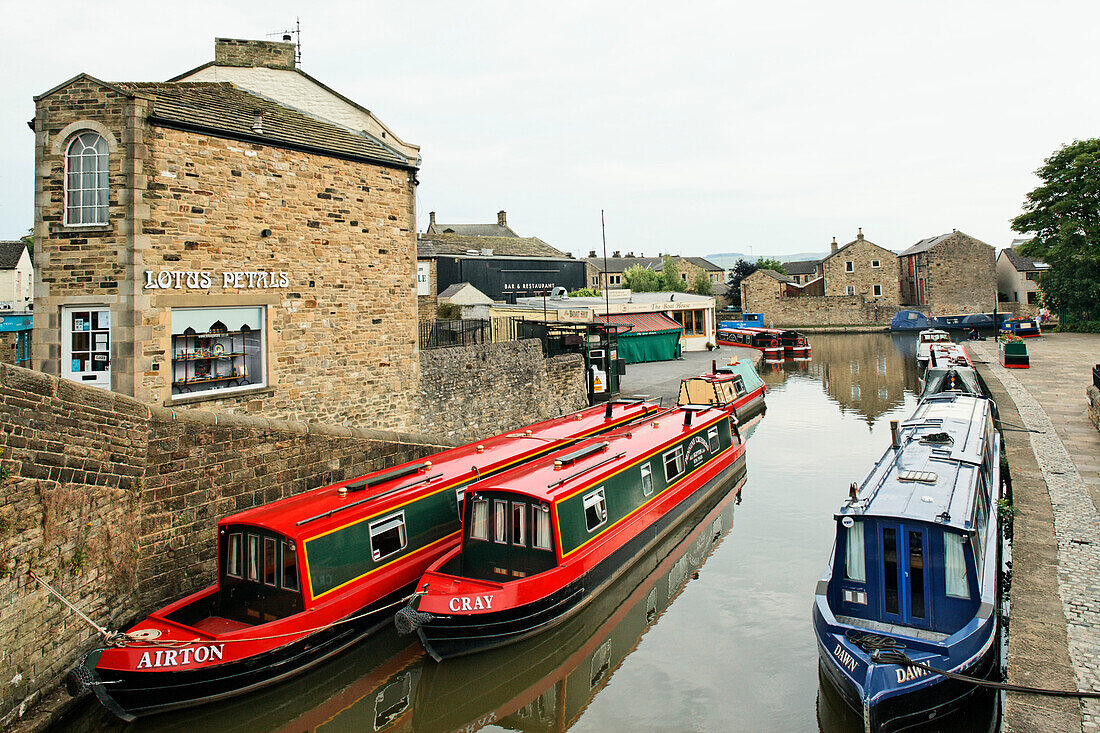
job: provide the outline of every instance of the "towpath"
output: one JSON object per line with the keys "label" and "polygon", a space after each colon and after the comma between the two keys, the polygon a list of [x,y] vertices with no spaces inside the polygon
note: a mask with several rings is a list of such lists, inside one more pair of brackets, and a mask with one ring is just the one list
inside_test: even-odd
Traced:
{"label": "towpath", "polygon": [[[1000,408],[1016,506],[1008,665],[1010,683],[1061,689],[1100,690],[1100,434],[1088,418],[1085,391],[1091,380],[1091,367],[1100,361],[1100,335],[1050,334],[1028,341],[1030,369],[1006,369],[998,363],[996,341],[966,343]],[[1100,702],[1013,694],[1006,698],[1005,731],[1100,731]]]}

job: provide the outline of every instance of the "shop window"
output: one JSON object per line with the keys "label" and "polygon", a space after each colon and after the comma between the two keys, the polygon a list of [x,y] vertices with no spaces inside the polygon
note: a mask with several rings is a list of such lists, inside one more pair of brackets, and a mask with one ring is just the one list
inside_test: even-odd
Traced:
{"label": "shop window", "polygon": [[217,393],[225,393],[266,386],[266,339],[263,307],[226,307],[222,308],[172,308],[172,396]]}
{"label": "shop window", "polygon": [[404,516],[402,512],[371,523],[369,530],[372,559],[376,562],[396,553],[405,547],[407,542]]}
{"label": "shop window", "polygon": [[603,487],[588,494],[583,497],[583,505],[586,521],[586,525],[589,532],[606,522],[607,516],[605,493]]}
{"label": "shop window", "polygon": [[705,310],[689,310],[687,311],[674,311],[670,314],[676,322],[682,327],[684,336],[696,336],[705,334]]}
{"label": "shop window", "polygon": [[108,146],[104,137],[89,131],[80,134],[69,144],[65,159],[65,225],[72,226],[106,225],[108,221]]}

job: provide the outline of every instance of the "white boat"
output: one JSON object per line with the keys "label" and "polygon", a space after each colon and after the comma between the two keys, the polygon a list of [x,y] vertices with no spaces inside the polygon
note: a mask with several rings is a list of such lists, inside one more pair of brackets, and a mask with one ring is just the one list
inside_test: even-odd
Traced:
{"label": "white boat", "polygon": [[937,329],[929,329],[919,332],[916,350],[916,355],[919,366],[925,366],[928,362],[932,345],[936,344],[951,343],[951,337],[949,333],[945,331]]}

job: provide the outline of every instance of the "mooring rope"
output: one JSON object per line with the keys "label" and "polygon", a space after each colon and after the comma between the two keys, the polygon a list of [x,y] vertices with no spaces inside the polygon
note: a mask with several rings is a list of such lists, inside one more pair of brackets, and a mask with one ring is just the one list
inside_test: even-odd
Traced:
{"label": "mooring rope", "polygon": [[[109,631],[97,624],[64,596],[31,570],[26,573],[35,580],[73,612],[103,636],[107,646],[135,648],[171,648],[208,641],[208,639],[174,640],[159,641],[136,638],[125,632]],[[417,597],[424,595],[424,591],[418,591],[382,607],[374,608],[363,613],[348,617],[320,626],[286,633],[243,638],[218,639],[218,643],[231,643],[250,642],[300,636],[326,630],[342,624],[349,623],[383,612],[398,605],[407,604]]]}
{"label": "mooring rope", "polygon": [[1048,696],[1094,699],[1100,699],[1100,691],[1059,690],[996,682],[954,672],[939,669],[928,664],[911,659],[904,651],[904,644],[897,639],[865,633],[849,632],[846,636],[850,641],[864,651],[869,652],[873,663],[916,667],[952,679],[992,689],[1029,694]]}

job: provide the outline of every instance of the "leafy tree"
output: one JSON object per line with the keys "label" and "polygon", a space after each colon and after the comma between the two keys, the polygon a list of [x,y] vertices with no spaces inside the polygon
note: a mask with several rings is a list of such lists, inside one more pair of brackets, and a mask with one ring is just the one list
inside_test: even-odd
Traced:
{"label": "leafy tree", "polygon": [[589,287],[585,287],[568,293],[569,297],[602,297],[602,291]]}
{"label": "leafy tree", "polygon": [[782,262],[776,259],[760,257],[756,262],[757,269],[767,269],[772,270],[781,274],[787,274]]}
{"label": "leafy tree", "polygon": [[34,254],[34,243],[33,228],[28,230],[28,234],[21,237],[21,241],[24,243],[28,250],[29,255],[33,262]]}
{"label": "leafy tree", "polygon": [[678,263],[670,255],[665,255],[663,259],[662,268],[659,280],[661,292],[682,292],[684,289],[684,283]]}
{"label": "leafy tree", "polygon": [[740,285],[743,280],[754,273],[758,268],[757,264],[749,262],[740,258],[731,271],[730,277],[726,284],[729,286],[729,295],[730,305],[735,308],[742,308]]}
{"label": "leafy tree", "polygon": [[633,265],[624,272],[623,279],[624,285],[632,291],[640,293],[651,292],[656,292],[660,289],[659,284],[660,277],[658,273],[650,269],[642,267],[639,265]]}
{"label": "leafy tree", "polygon": [[708,275],[705,271],[700,270],[696,274],[693,280],[692,287],[692,292],[701,295],[714,296],[714,289]]}
{"label": "leafy tree", "polygon": [[1048,263],[1052,269],[1040,275],[1039,284],[1047,304],[1073,326],[1073,321],[1094,320],[1092,324],[1080,323],[1083,328],[1100,328],[1100,310],[1097,305],[1100,301],[1100,139],[1095,138],[1066,144],[1053,153],[1035,173],[1043,183],[1027,195],[1023,206],[1024,212],[1011,221],[1012,228],[1019,233],[1033,233],[1034,237],[1018,249],[1021,253]]}

